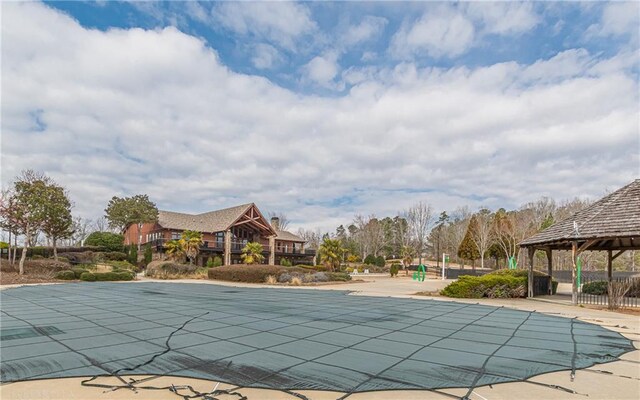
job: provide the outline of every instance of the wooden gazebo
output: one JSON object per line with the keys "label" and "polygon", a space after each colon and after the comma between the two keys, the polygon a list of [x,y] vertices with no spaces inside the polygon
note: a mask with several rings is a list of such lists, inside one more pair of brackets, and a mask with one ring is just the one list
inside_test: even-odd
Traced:
{"label": "wooden gazebo", "polygon": [[571,250],[573,263],[572,274],[572,303],[577,305],[577,258],[583,251],[608,251],[607,279],[611,282],[612,272],[612,261],[627,250],[640,250],[640,178],[636,180],[567,218],[552,225],[548,228],[521,242],[520,247],[528,249],[529,265],[529,279],[528,296],[533,297],[533,258],[536,250],[546,251],[548,266],[548,275],[552,277],[552,250]]}

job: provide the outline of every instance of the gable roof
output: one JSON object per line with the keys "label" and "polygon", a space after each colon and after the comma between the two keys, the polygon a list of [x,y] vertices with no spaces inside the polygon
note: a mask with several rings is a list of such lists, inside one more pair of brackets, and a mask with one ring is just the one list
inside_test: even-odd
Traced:
{"label": "gable roof", "polygon": [[620,244],[623,240],[632,247],[640,245],[640,179],[636,179],[631,183],[608,195],[584,209],[519,243],[522,247],[552,245],[556,245],[573,241],[602,240],[599,245],[591,249],[609,248],[604,241],[618,240],[618,247],[627,247]]}
{"label": "gable roof", "polygon": [[193,230],[201,232],[218,232],[226,230],[245,213],[250,207],[255,205],[251,203],[241,205],[214,211],[198,214],[190,214],[159,210],[158,224],[164,228],[168,229],[187,230]]}
{"label": "gable roof", "polygon": [[298,236],[288,231],[278,230],[276,228],[276,234],[277,234],[276,238],[277,240],[281,240],[297,242],[305,242],[307,241]]}

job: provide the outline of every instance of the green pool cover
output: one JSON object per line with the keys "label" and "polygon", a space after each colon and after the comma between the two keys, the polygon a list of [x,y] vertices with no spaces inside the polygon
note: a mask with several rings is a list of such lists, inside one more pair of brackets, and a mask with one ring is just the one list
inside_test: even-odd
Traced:
{"label": "green pool cover", "polygon": [[160,374],[209,379],[250,387],[297,390],[309,389],[354,392],[383,390],[473,387],[501,382],[520,381],[541,373],[585,367],[614,360],[623,353],[634,350],[631,341],[616,333],[595,325],[571,319],[489,306],[438,301],[352,296],[343,291],[287,289],[238,288],[199,284],[148,283],[76,283],[70,284],[22,287],[0,291],[1,311],[1,378],[3,382],[106,374],[139,364],[164,351],[167,338],[189,319],[196,317],[170,339],[171,350],[129,374]]}

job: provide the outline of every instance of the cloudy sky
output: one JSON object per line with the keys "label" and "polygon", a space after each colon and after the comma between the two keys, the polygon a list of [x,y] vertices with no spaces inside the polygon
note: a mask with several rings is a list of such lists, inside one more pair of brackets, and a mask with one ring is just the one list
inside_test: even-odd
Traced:
{"label": "cloudy sky", "polygon": [[2,94],[1,179],[5,188],[23,168],[42,170],[69,189],[78,216],[98,218],[110,197],[146,193],[163,209],[187,212],[200,212],[253,201],[264,211],[283,211],[298,226],[332,229],[357,214],[391,215],[423,199],[440,211],[463,205],[513,208],[544,195],[561,200],[577,196],[594,198],[640,177],[639,80],[639,3],[437,3],[433,2],[391,3],[254,3],[2,2]]}

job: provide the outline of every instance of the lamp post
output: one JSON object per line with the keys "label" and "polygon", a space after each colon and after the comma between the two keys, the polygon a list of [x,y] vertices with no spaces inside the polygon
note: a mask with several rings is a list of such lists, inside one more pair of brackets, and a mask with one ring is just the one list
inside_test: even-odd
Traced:
{"label": "lamp post", "polygon": [[442,255],[442,280],[445,280],[445,274],[446,262],[450,261],[449,260],[449,258],[448,254],[444,253]]}

